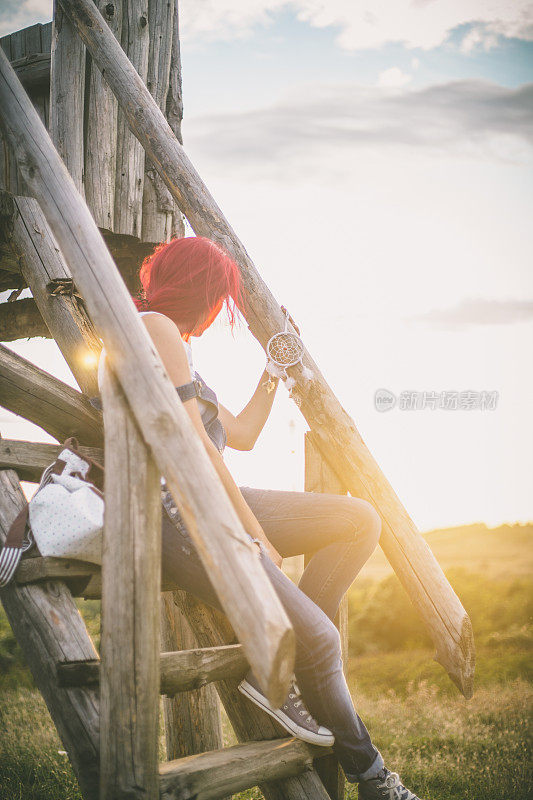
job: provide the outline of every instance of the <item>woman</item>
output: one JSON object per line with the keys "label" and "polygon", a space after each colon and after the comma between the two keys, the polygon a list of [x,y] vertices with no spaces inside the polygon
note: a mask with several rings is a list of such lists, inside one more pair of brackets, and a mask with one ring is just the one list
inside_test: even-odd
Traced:
{"label": "woman", "polygon": [[[339,635],[333,621],[341,599],[378,543],[381,519],[369,502],[356,498],[327,494],[255,489],[236,485],[222,458],[224,447],[251,451],[270,413],[275,395],[267,370],[262,373],[254,394],[237,416],[224,407],[194,369],[190,338],[201,335],[211,324],[225,303],[232,331],[237,311],[245,308],[238,267],[221,248],[206,238],[188,237],[162,245],[141,265],[140,277],[143,290],[135,300],[142,319],[246,531],[259,550],[260,560],[284,607],[296,634],[295,680],[281,709],[273,709],[269,704],[250,670],[238,687],[250,700],[273,716],[293,735],[316,744],[332,745],[349,781],[359,783],[359,797],[364,800],[387,797],[391,800],[419,800],[401,784],[399,777],[384,766],[382,757],[354,709],[343,671]],[[216,608],[223,610],[170,494],[165,487],[163,493],[162,576]],[[281,570],[282,559],[305,552],[314,552],[297,587]]]}

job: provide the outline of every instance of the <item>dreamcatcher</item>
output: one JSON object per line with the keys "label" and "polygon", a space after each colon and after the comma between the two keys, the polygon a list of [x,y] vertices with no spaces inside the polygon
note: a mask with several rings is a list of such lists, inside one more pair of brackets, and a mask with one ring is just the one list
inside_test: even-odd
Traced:
{"label": "dreamcatcher", "polygon": [[313,372],[303,364],[304,346],[302,341],[298,335],[288,330],[289,318],[293,325],[297,329],[287,310],[282,306],[285,316],[285,322],[284,331],[274,334],[269,340],[266,347],[268,358],[266,369],[270,377],[266,383],[268,393],[275,388],[275,383],[271,378],[276,377],[283,379],[291,397],[300,405],[300,398],[291,393],[296,384],[296,380],[287,374],[286,368],[296,365],[299,361],[302,365],[302,377],[309,382],[314,376]]}

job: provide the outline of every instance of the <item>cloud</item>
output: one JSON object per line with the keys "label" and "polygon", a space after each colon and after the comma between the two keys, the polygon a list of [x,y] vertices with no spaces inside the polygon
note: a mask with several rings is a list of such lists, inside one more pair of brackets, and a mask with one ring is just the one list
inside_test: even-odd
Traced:
{"label": "cloud", "polygon": [[[205,41],[238,39],[250,36],[256,28],[270,25],[278,13],[286,11],[296,14],[298,20],[318,28],[333,28],[338,32],[336,41],[342,49],[359,50],[379,48],[388,42],[401,42],[407,47],[428,50],[446,43],[452,30],[460,29],[461,37],[459,44],[462,50],[467,52],[478,47],[489,49],[499,44],[502,37],[515,37],[533,41],[533,4],[529,0],[410,0],[330,0],[326,3],[322,0],[180,0],[181,32],[183,39]],[[0,36],[34,23],[48,21],[52,15],[52,0],[4,0],[0,14]]]}
{"label": "cloud", "polygon": [[464,25],[462,48],[466,50],[481,46],[487,49],[499,43],[501,37],[516,37],[533,41],[533,4],[528,0],[451,0],[446,2],[431,0],[327,0],[270,0],[181,0],[182,28],[184,38],[229,39],[248,36],[256,26],[269,24],[277,12],[289,9],[297,14],[298,19],[318,28],[330,27],[338,30],[337,41],[340,47],[350,50],[378,48],[388,42],[401,42],[410,48],[432,49],[445,43],[451,31]]}
{"label": "cloud", "polygon": [[385,70],[379,74],[377,85],[383,87],[401,87],[412,81],[412,75],[403,72],[400,68],[395,66]]}
{"label": "cloud", "polygon": [[53,8],[53,4],[52,0],[21,0],[21,2],[13,2],[13,0],[4,0],[0,13],[0,36],[8,34],[34,24],[49,22],[52,18]]}
{"label": "cloud", "polygon": [[479,298],[468,298],[451,308],[433,310],[420,315],[409,317],[408,319],[435,327],[447,329],[457,329],[469,326],[511,324],[521,322],[527,322],[533,320],[533,301],[521,300],[498,300]]}
{"label": "cloud", "polygon": [[300,87],[277,104],[240,113],[207,115],[186,120],[187,145],[204,159],[213,160],[222,168],[276,174],[287,169],[294,176],[296,171],[339,162],[364,148],[381,153],[387,148],[406,148],[418,153],[465,156],[472,159],[510,160],[514,163],[530,160],[533,154],[533,83],[514,89],[484,81],[468,80],[439,84],[416,90],[371,88],[356,84]]}

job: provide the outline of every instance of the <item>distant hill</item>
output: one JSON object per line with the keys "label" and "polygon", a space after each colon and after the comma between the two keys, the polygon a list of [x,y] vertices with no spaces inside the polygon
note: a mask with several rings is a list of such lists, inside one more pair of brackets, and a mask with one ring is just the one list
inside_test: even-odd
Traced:
{"label": "distant hill", "polygon": [[[423,535],[444,571],[456,566],[494,578],[533,575],[533,523],[504,525],[494,528],[489,528],[483,523],[476,523],[468,525],[429,531]],[[378,548],[363,568],[358,578],[358,582],[365,578],[370,580],[381,579],[390,574],[392,570],[382,550]]]}

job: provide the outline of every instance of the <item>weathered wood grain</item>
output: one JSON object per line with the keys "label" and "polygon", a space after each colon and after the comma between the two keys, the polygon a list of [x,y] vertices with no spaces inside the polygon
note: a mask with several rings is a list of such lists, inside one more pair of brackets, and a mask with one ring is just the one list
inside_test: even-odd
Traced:
{"label": "weathered wood grain", "polygon": [[[128,122],[123,112],[119,109],[118,113],[116,151],[116,179],[114,205],[114,224],[113,229],[115,233],[132,235],[140,238],[142,231],[142,207],[145,155],[144,149],[129,129]],[[128,0],[123,5],[121,36],[121,45],[115,40],[118,47],[126,56],[139,78],[146,82],[149,50],[148,0]]]}
{"label": "weathered wood grain", "polygon": [[[436,659],[444,666],[451,678],[466,696],[472,695],[475,656],[471,623],[461,603],[429,548],[365,444],[352,419],[341,405],[307,350],[302,362],[313,371],[314,379],[308,383],[303,379],[301,364],[287,369],[297,382],[293,394],[314,435],[314,442],[348,491],[371,502],[381,514],[383,524],[380,542],[390,562],[424,621],[436,647]],[[140,78],[114,43],[90,0],[58,0],[72,19],[82,39],[105,74],[133,131],[197,234],[207,236],[223,245],[235,259],[241,270],[246,294],[246,317],[251,331],[264,347],[272,335],[284,328],[284,316],[276,300],[262,279],[242,244],[220,210]]]}
{"label": "weathered wood grain", "polygon": [[[241,678],[247,670],[248,666],[240,644],[208,648],[200,648],[171,652],[162,652],[160,656],[160,693],[171,696],[180,692],[189,692],[208,685],[214,681],[230,677]],[[100,662],[96,661],[89,663],[85,661],[59,664],[57,670],[59,685],[70,686],[97,685],[100,679]]]}
{"label": "weathered wood grain", "polygon": [[[163,700],[163,710],[165,726],[166,756],[168,760],[216,749],[223,747],[223,737],[219,698],[215,687],[209,681],[206,685],[198,684],[185,693],[167,692]],[[197,651],[197,641],[185,617],[174,601],[173,592],[164,592],[161,598],[161,647],[167,651]],[[240,656],[236,655],[236,660],[242,664],[242,645],[233,645],[229,648],[239,648]],[[181,671],[178,667],[175,671],[175,679],[179,681]],[[162,671],[162,687],[164,682]]]}
{"label": "weathered wood grain", "polygon": [[[88,86],[88,98],[86,114],[85,183],[86,201],[99,228],[114,231],[114,215],[116,172],[117,132],[118,108],[116,99],[98,68],[89,61]],[[94,0],[115,37],[120,41],[122,28],[122,0],[111,2],[107,0]]]}
{"label": "weathered wood grain", "polygon": [[0,342],[9,342],[24,338],[35,337],[50,337],[50,333],[43,319],[35,302],[31,297],[20,300],[0,303]]}
{"label": "weathered wood grain", "polygon": [[41,314],[57,343],[82,391],[90,397],[98,395],[96,367],[101,347],[101,343],[89,318],[83,303],[75,293],[57,292],[50,286],[54,282],[71,280],[71,275],[38,202],[34,198],[22,197],[12,198],[4,192],[1,203],[5,220],[10,203],[12,207],[11,242],[19,257],[19,263],[22,274],[29,287]]}
{"label": "weathered wood grain", "polygon": [[[43,696],[80,785],[85,800],[98,800],[99,720],[99,708],[98,693],[92,688],[71,688],[58,691],[56,679],[56,664],[67,661],[91,661],[98,657],[97,653],[70,593],[61,581],[49,581],[45,583],[21,586],[13,582],[0,590],[0,597],[11,626],[33,675],[36,684]],[[9,527],[26,501],[15,473],[11,471],[0,471],[0,546],[4,542]]]}
{"label": "weathered wood grain", "polygon": [[41,427],[61,442],[70,436],[75,436],[80,443],[91,446],[98,446],[103,442],[102,414],[91,405],[88,399],[77,391],[6,348],[0,344],[0,405]]}
{"label": "weathered wood grain", "polygon": [[[170,72],[175,4],[174,0],[151,0],[148,10],[149,18],[149,54],[146,85],[160,109],[165,112]],[[142,210],[142,240],[150,242],[168,241],[173,233],[173,223],[174,201],[172,196],[157,172],[147,159],[145,165],[145,174]]]}
{"label": "weathered wood grain", "polygon": [[100,800],[114,800],[118,797],[142,797],[148,800],[159,800],[157,775],[158,761],[159,670],[160,658],[159,633],[159,615],[161,564],[161,495],[160,474],[130,410],[120,385],[108,366],[104,365],[102,392],[104,412],[106,465],[105,476],[105,503],[102,560],[102,618],[100,704]]}
{"label": "weathered wood grain", "polygon": [[[160,766],[160,784],[161,796],[168,800],[214,800],[225,794],[231,795],[267,780],[286,778],[297,775],[312,768],[313,755],[319,756],[324,748],[311,745],[293,737],[259,742],[250,742],[173,761]],[[310,794],[308,800],[314,800],[320,795]]]}
{"label": "weathered wood grain", "polygon": [[[11,469],[16,472],[20,480],[35,482],[39,482],[43,470],[56,459],[63,445],[37,443],[26,441],[0,438],[0,469]],[[103,452],[100,448],[80,446],[80,451],[87,457],[91,458],[99,463],[103,463]]]}
{"label": "weathered wood grain", "polygon": [[51,137],[78,190],[83,194],[84,143],[83,138],[85,72],[85,48],[69,18],[55,1],[51,47],[49,127]]}
{"label": "weathered wood grain", "polygon": [[[0,103],[5,111],[0,122],[14,148],[26,180],[30,183],[87,306],[88,312],[105,344],[111,367],[118,376],[136,418],[175,499],[202,561],[245,650],[247,659],[271,703],[278,706],[286,695],[294,663],[294,632],[281,603],[259,562],[259,553],[247,536],[209,456],[175,391],[89,211],[53,147],[48,135],[3,53],[0,50]],[[106,23],[102,21],[115,45],[117,44]]]}

